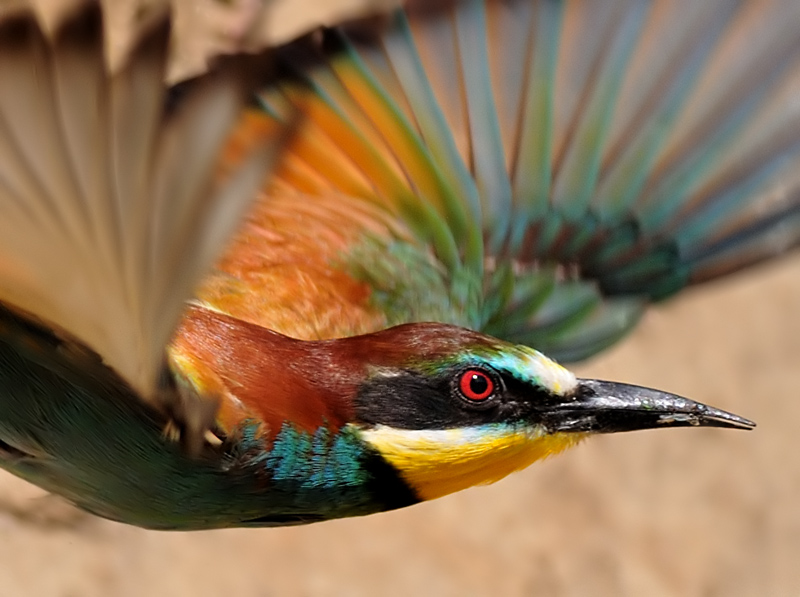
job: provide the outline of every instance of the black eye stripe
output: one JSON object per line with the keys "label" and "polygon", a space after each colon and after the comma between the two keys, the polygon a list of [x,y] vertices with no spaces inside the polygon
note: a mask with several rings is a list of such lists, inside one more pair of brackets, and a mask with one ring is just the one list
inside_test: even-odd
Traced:
{"label": "black eye stripe", "polygon": [[[520,419],[517,395],[524,396],[523,387],[519,393],[511,391],[512,378],[503,376],[500,372],[482,362],[468,361],[432,372],[422,372],[411,369],[398,371],[392,376],[376,375],[361,386],[355,399],[357,423],[368,425],[380,424],[402,429],[450,429]],[[470,370],[475,370],[487,375],[494,387],[488,398],[476,400],[467,399],[460,390],[459,385],[463,375]]]}

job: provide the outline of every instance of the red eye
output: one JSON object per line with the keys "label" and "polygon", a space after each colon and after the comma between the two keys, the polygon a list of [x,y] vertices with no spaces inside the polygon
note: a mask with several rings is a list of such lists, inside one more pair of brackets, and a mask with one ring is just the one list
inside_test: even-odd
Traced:
{"label": "red eye", "polygon": [[459,388],[462,394],[467,398],[474,401],[482,401],[491,397],[495,391],[495,383],[487,374],[482,371],[474,369],[471,369],[464,372],[461,376],[459,383]]}

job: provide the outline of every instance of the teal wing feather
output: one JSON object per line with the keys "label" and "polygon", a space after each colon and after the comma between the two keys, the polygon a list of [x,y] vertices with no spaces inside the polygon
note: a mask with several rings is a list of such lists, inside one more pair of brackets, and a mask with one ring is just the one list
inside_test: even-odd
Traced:
{"label": "teal wing feather", "polygon": [[[383,246],[385,253],[352,252],[351,267],[372,286],[374,304],[386,311],[389,324],[438,317],[538,348],[567,362],[585,358],[608,346],[630,329],[648,305],[692,284],[704,282],[784,252],[800,242],[800,105],[796,100],[800,74],[800,5],[794,2],[682,1],[617,0],[610,2],[535,0],[467,0],[410,6],[393,14],[388,27],[366,36],[362,27],[346,25],[284,48],[278,56],[286,77],[259,96],[265,111],[279,119],[291,105],[306,110],[308,130],[328,164],[346,164],[351,173],[328,176],[307,148],[294,148],[294,160],[307,163],[338,192],[377,204],[406,228],[405,254]],[[396,283],[386,280],[386,261],[412,254],[429,264],[428,273],[415,265],[405,286],[418,286],[414,300],[389,300]],[[439,302],[424,296],[425,287],[443,289]]]}

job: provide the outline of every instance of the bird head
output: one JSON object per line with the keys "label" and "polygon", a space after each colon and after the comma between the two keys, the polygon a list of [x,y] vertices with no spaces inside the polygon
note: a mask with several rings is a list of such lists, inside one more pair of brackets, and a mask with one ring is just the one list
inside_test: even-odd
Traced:
{"label": "bird head", "polygon": [[[323,447],[311,448],[320,427],[356,439],[375,477],[390,483],[373,488],[387,508],[443,496],[474,485],[491,483],[540,459],[565,450],[590,435],[660,427],[709,426],[749,429],[755,425],[741,417],[668,393],[625,384],[579,378],[538,351],[461,327],[437,323],[410,323],[363,335],[312,342],[294,339],[219,313],[191,307],[173,352],[192,353],[204,367],[210,366],[235,394],[235,407],[244,405],[248,412],[232,418],[225,427],[229,430],[256,418],[276,444],[287,425],[307,436],[305,456],[291,453],[291,471],[306,471],[313,478],[326,476],[313,468],[355,453],[323,455]],[[411,495],[396,501],[394,494],[398,478]],[[307,466],[297,466],[306,455]]]}
{"label": "bird head", "polygon": [[563,451],[592,434],[677,426],[707,426],[751,429],[754,423],[735,415],[671,394],[626,384],[577,378],[572,372],[527,346],[515,345],[462,328],[438,324],[408,324],[366,336],[337,341],[344,352],[364,364],[364,375],[355,392],[354,417],[363,439],[389,462],[420,499],[433,499],[473,485],[491,483],[542,458]]}

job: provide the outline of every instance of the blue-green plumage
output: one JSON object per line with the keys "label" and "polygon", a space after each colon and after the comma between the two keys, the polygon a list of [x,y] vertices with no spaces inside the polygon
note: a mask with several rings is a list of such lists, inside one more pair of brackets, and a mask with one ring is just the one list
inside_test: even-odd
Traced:
{"label": "blue-green plumage", "polygon": [[300,491],[322,487],[327,489],[363,487],[366,483],[368,474],[364,471],[362,459],[365,447],[352,431],[344,429],[333,434],[325,427],[320,427],[312,433],[299,430],[289,423],[285,423],[272,440],[270,450],[263,455],[265,468],[269,471],[271,480],[278,485],[285,483],[295,483]]}
{"label": "blue-green plumage", "polygon": [[3,390],[0,406],[0,466],[64,497],[95,514],[149,528],[170,529],[194,529],[236,526],[272,526],[368,514],[418,501],[388,464],[348,426],[333,432],[323,426],[310,434],[288,422],[274,433],[264,434],[257,423],[248,420],[230,433],[231,440],[218,447],[207,446],[201,454],[192,454],[179,442],[165,440],[166,417],[153,412],[116,375],[87,353],[73,353],[70,345],[46,331],[7,312],[2,312],[0,347],[0,386]]}
{"label": "blue-green plumage", "polygon": [[244,79],[238,63],[189,83],[170,99],[163,84],[168,36],[166,21],[145,34],[117,73],[106,70],[101,12],[93,3],[47,37],[30,13],[0,19],[0,306],[0,358],[0,465],[104,517],[148,527],[182,529],[291,524],[383,511],[491,481],[573,445],[586,434],[689,424],[750,428],[751,422],[667,393],[577,378],[541,353],[572,361],[593,355],[629,331],[649,304],[685,287],[767,258],[800,243],[799,104],[785,99],[800,71],[800,10],[791,2],[754,16],[742,2],[465,0],[397,10],[366,37],[351,27],[334,28],[281,48],[257,98],[262,107],[241,114]]}
{"label": "blue-green plumage", "polygon": [[[384,268],[383,260],[367,258],[361,247],[352,248],[343,263],[374,288],[372,303],[390,322],[426,320],[452,321],[533,346],[562,360],[581,360],[613,343],[634,326],[645,307],[690,285],[751,264],[794,245],[798,240],[796,191],[783,189],[798,158],[795,110],[784,97],[799,63],[790,33],[793,10],[777,7],[756,17],[745,4],[727,1],[679,5],[632,1],[600,5],[521,0],[512,2],[462,1],[455,10],[398,10],[376,45],[339,31],[330,32],[322,53],[315,47],[304,55],[310,66],[294,73],[307,87],[290,98],[299,104],[320,101],[329,113],[314,120],[330,148],[362,170],[360,183],[373,183],[386,211],[407,226],[410,234],[386,242],[380,250],[417,273],[399,283],[396,297],[389,292],[401,267]],[[738,62],[731,48],[750,31],[779,34],[773,43],[757,43]],[[289,96],[268,90],[261,97],[268,107],[284,103]],[[331,135],[333,121],[354,131],[352,137]],[[552,276],[550,297],[543,301],[542,273]],[[303,50],[299,43],[286,54],[289,67]],[[382,173],[395,170],[397,178],[387,191]],[[355,143],[370,151],[369,161],[352,147]],[[401,290],[420,288],[425,301]],[[272,114],[288,114],[285,104]]]}

